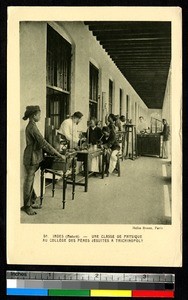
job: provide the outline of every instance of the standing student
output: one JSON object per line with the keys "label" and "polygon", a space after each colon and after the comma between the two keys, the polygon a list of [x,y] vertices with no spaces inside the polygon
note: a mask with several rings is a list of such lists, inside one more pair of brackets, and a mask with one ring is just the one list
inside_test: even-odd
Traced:
{"label": "standing student", "polygon": [[163,126],[163,130],[161,134],[163,137],[162,155],[162,159],[163,158],[167,159],[168,157],[169,140],[170,132],[170,128],[168,124],[166,119],[162,119]]}
{"label": "standing student", "polygon": [[23,160],[26,172],[23,191],[24,205],[21,209],[29,215],[35,215],[36,213],[32,208],[42,208],[39,206],[33,205],[37,197],[33,187],[35,174],[39,167],[43,159],[43,150],[53,155],[55,155],[63,159],[65,158],[45,140],[39,130],[36,124],[40,119],[41,112],[39,106],[27,106],[23,119],[24,120],[30,119],[25,131],[26,137],[26,147],[24,151],[24,155]]}
{"label": "standing student", "polygon": [[116,167],[117,161],[117,155],[120,150],[120,146],[116,138],[116,135],[114,130],[109,128],[108,126],[104,126],[102,130],[103,136],[101,140],[102,140],[103,146],[106,150],[106,173],[112,173]]}
{"label": "standing student", "polygon": [[108,123],[107,126],[111,129],[109,130],[113,129],[111,130],[116,131],[116,128],[115,123],[116,119],[115,115],[111,113],[111,114],[108,115],[107,122]]}
{"label": "standing student", "polygon": [[79,134],[77,128],[77,126],[80,122],[83,116],[84,115],[80,112],[78,111],[74,113],[71,118],[64,120],[61,125],[58,131],[58,133],[64,136],[68,140],[70,144],[70,148],[77,148],[78,146],[79,138]]}
{"label": "standing student", "polygon": [[[96,150],[101,137],[102,137],[102,132],[101,128],[100,128],[96,126],[97,122],[97,119],[94,117],[92,117],[89,123],[89,127],[87,131],[87,139],[91,150]],[[99,156],[97,156],[93,157],[89,156],[89,171],[94,172],[99,172],[99,167],[100,163]]]}

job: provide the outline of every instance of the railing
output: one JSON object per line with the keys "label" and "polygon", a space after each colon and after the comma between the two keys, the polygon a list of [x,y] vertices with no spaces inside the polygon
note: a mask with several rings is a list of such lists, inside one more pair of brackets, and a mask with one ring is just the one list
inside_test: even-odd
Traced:
{"label": "railing", "polygon": [[150,132],[153,133],[158,133],[162,131],[162,121],[153,117],[151,117],[150,126]]}

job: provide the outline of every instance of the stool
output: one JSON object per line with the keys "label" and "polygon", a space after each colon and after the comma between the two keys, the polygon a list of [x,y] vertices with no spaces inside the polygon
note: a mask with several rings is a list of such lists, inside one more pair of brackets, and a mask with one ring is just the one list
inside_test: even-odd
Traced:
{"label": "stool", "polygon": [[[44,180],[44,173],[48,173],[52,174],[52,197],[54,197],[55,191],[55,177],[56,175],[60,176],[63,180],[63,197],[62,201],[63,205],[63,209],[65,209],[66,197],[67,179],[67,166],[66,166],[61,169],[63,170],[57,170],[49,168],[41,168],[41,188],[40,199],[40,203],[42,206],[43,198]],[[72,159],[72,172],[71,176],[72,192],[72,200],[74,200],[75,190],[75,186],[76,168],[76,159],[74,156]],[[66,162],[65,163],[66,165]]]}

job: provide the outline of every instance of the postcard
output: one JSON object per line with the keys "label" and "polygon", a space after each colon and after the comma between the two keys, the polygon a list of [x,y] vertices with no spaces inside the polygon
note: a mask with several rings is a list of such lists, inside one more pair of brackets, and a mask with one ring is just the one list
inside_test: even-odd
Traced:
{"label": "postcard", "polygon": [[15,7],[8,7],[7,68],[7,203],[7,264],[127,266],[182,267],[182,13],[179,7]]}

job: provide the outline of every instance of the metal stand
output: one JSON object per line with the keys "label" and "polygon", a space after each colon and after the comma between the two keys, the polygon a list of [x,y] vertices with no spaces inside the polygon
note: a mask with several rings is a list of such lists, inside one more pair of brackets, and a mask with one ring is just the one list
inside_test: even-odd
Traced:
{"label": "metal stand", "polygon": [[[126,159],[129,158],[133,160],[137,157],[137,139],[136,130],[136,126],[131,124],[129,126],[127,123],[126,128],[126,138],[127,144],[126,149],[126,153],[125,157]],[[131,150],[129,149],[130,147],[130,143],[129,145],[130,140],[131,138]]]}

